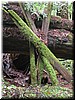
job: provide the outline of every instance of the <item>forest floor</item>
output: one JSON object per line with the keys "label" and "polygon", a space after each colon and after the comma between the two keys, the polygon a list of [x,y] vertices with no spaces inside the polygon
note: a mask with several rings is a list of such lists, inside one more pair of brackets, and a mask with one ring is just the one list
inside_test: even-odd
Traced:
{"label": "forest floor", "polygon": [[[7,76],[3,75],[2,82],[2,98],[9,98],[7,99],[12,98],[22,98],[26,99],[33,98],[37,99],[38,98],[73,98],[74,95],[73,90],[74,88],[73,83],[73,79],[72,82],[68,83],[62,76],[63,75],[61,75],[56,71],[57,76],[59,83],[59,85],[57,86],[51,86],[51,84],[47,84],[43,85],[40,86],[40,85],[33,86],[27,83],[26,80],[28,77],[24,75],[25,74],[21,71],[20,71],[13,69],[12,71],[10,70],[11,73],[8,74],[10,74],[9,79]],[[72,74],[73,74],[73,60],[69,60],[59,59],[62,64],[62,66],[63,64],[65,68],[69,70],[68,71]]]}

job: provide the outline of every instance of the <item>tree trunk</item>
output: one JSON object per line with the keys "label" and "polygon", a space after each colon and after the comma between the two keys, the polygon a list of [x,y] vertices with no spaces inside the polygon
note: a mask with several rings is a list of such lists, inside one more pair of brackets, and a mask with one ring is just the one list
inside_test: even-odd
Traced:
{"label": "tree trunk", "polygon": [[45,7],[46,12],[43,13],[47,14],[47,17],[44,18],[42,24],[42,34],[44,34],[44,39],[43,40],[47,42],[48,39],[47,38],[48,34],[49,26],[51,15],[52,7],[52,3],[49,2],[48,5],[47,10]]}
{"label": "tree trunk", "polygon": [[[68,71],[66,71],[68,70],[64,68],[59,61],[52,53],[43,42],[40,41],[40,40],[33,32],[26,24],[13,10],[8,10],[8,11],[15,23],[20,29],[23,34],[24,34],[29,41],[30,38],[30,42],[35,46],[39,53],[45,65],[48,64],[49,64],[48,67],[47,67],[46,67],[48,71],[48,68],[49,66],[51,70],[51,73],[48,73],[52,75],[49,77],[54,77],[50,79],[54,79],[55,80],[51,83],[57,84],[57,79],[55,77],[57,76],[52,76],[56,74],[55,73],[53,69],[50,65],[51,64],[53,67],[59,71],[59,73],[61,73],[65,79],[69,82],[71,81],[72,77]],[[46,58],[46,63],[45,61]],[[50,64],[48,63],[50,62]]]}
{"label": "tree trunk", "polygon": [[37,72],[35,64],[35,56],[34,51],[34,47],[30,42],[30,71],[31,79],[31,83],[32,85],[36,85],[37,83]]}
{"label": "tree trunk", "polygon": [[[30,44],[29,42],[30,46],[30,67],[31,79],[31,83],[32,85],[36,85],[37,83],[37,71],[35,67],[36,66],[35,63],[35,56],[34,47],[31,42]],[[22,10],[23,14],[25,17],[26,21],[28,25],[34,32],[35,33],[37,33],[37,30],[35,26],[33,21],[31,19],[30,13],[28,11],[24,10],[23,3],[19,3]],[[29,41],[30,43],[30,40]]]}
{"label": "tree trunk", "polygon": [[[9,13],[14,21],[15,23],[20,29],[22,33],[25,35],[27,40],[29,40],[30,39],[30,41],[36,48],[38,50],[39,53],[40,54],[41,58],[46,57],[46,59],[48,59],[49,60],[49,58],[48,57],[46,57],[47,52],[50,55],[52,54],[54,56],[49,50],[47,47],[47,46],[45,46],[45,44],[43,42],[41,42],[39,38],[34,33],[26,24],[13,10],[8,10]],[[49,71],[51,76],[50,77],[51,77],[51,79],[54,79],[52,80],[53,85],[57,85],[58,84],[58,80],[57,81],[56,74],[55,74],[55,71],[53,70],[52,66],[48,63],[49,64],[48,67],[46,67],[48,71],[48,67],[50,67],[51,70]],[[47,64],[48,61],[46,62],[46,64],[45,64],[45,62],[43,61],[45,65]],[[42,60],[44,60],[43,58]],[[47,51],[48,51],[48,52]],[[56,58],[57,59],[57,58]]]}
{"label": "tree trunk", "polygon": [[[49,24],[50,23],[50,16],[51,16],[51,5],[52,5],[52,3],[48,3],[48,7],[47,7],[47,15],[48,17],[47,16],[44,24],[46,24],[44,28],[43,32],[46,32],[44,34],[46,34],[46,40],[44,39],[45,41],[47,41],[47,34],[48,34]],[[25,16],[28,16],[26,17],[27,20],[26,20],[28,22],[28,24],[34,33],[37,34],[37,29],[36,29],[35,25],[32,19],[31,19],[31,16],[30,13],[28,11],[24,11],[25,13],[24,14],[25,14]],[[41,77],[40,76],[42,72],[41,72],[41,67],[40,64],[38,64],[37,68],[38,68],[38,74],[37,74],[37,77],[38,77],[38,83],[41,84]],[[52,74],[50,74],[51,78],[54,85],[56,83],[57,84],[57,81],[55,82],[55,80],[53,80]],[[39,62],[39,58],[38,58],[38,63],[41,63],[41,62]],[[41,61],[41,57],[40,57],[40,61]],[[53,73],[55,73],[54,71]],[[21,6],[21,5],[20,5]],[[23,7],[23,6],[22,6]],[[23,8],[24,9],[24,8]],[[44,25],[43,25],[44,26]],[[32,48],[32,47],[31,47]],[[33,53],[33,52],[32,52]],[[38,57],[39,57],[39,56]],[[49,65],[50,66],[50,65]],[[47,68],[48,69],[48,68]],[[32,73],[31,73],[32,74]],[[32,75],[33,76],[33,75]],[[55,76],[55,75],[54,75]],[[55,78],[56,78],[56,77]]]}
{"label": "tree trunk", "polygon": [[38,76],[37,77],[39,86],[41,83],[41,81],[43,77],[43,73],[44,67],[43,63],[39,55],[38,54],[37,65],[37,70]]}

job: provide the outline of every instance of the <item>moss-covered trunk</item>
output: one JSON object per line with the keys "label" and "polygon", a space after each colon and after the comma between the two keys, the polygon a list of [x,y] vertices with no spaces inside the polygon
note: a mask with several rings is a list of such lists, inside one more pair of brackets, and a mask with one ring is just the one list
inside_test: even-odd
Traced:
{"label": "moss-covered trunk", "polygon": [[[32,85],[36,85],[37,83],[37,72],[35,62],[35,56],[34,47],[31,42],[30,44],[29,42],[30,46],[30,71],[31,79],[31,83]],[[24,10],[24,8],[23,3],[19,3],[20,6],[22,10],[24,16],[29,27],[35,32],[37,32],[37,30],[34,24],[34,23],[31,18],[30,13],[26,10]]]}
{"label": "moss-covered trunk", "polygon": [[31,75],[30,73],[31,77],[31,84],[33,85],[37,84],[37,72],[35,64],[35,56],[34,51],[34,47],[30,42],[30,71]]}
{"label": "moss-covered trunk", "polygon": [[39,86],[41,83],[41,81],[43,77],[43,72],[44,66],[42,60],[41,61],[40,55],[38,55],[37,62],[37,69],[38,77],[37,75],[38,81]]}
{"label": "moss-covered trunk", "polygon": [[[54,71],[52,67],[52,66],[49,65],[53,65],[53,67],[59,71],[59,69],[61,69],[62,69],[60,73],[62,74],[65,79],[69,82],[71,81],[72,77],[68,71],[63,67],[59,61],[48,48],[45,44],[41,41],[40,40],[34,33],[26,24],[13,10],[8,10],[9,13],[17,26],[20,28],[21,32],[25,35],[28,40],[30,39],[30,42],[35,46],[39,53],[45,65],[48,65],[48,67],[46,67],[48,70],[49,73],[51,71],[50,75],[51,74],[50,78],[51,76],[53,80],[54,79],[52,83],[57,84],[58,83],[56,77],[55,79],[56,76]],[[49,66],[51,70],[49,72]],[[57,68],[58,66],[60,68],[58,69]],[[45,60],[44,59],[46,59],[46,63]],[[47,63],[48,60],[49,63]]]}
{"label": "moss-covered trunk", "polygon": [[[39,53],[41,57],[41,58],[46,57],[47,60],[49,58],[45,55],[49,55],[47,54],[52,55],[49,53],[51,53],[46,45],[41,41],[40,40],[34,33],[26,24],[13,10],[8,10],[8,11],[15,23],[20,29],[23,34],[25,35],[27,40],[31,40],[29,41],[35,46]],[[56,77],[55,79],[56,75],[54,71],[53,72],[54,68],[53,70],[52,66],[48,65],[50,67],[51,67],[52,72],[50,77],[51,77],[56,80],[53,81],[55,82],[51,82],[55,85],[59,84],[58,83],[57,81],[58,81]],[[43,61],[45,64],[44,60]],[[49,70],[48,72],[50,72]],[[47,64],[47,63],[46,62],[46,64]],[[48,62],[48,64],[49,64],[49,63]],[[47,66],[47,68],[48,68],[48,67]],[[55,76],[54,77],[54,75],[55,75]]]}

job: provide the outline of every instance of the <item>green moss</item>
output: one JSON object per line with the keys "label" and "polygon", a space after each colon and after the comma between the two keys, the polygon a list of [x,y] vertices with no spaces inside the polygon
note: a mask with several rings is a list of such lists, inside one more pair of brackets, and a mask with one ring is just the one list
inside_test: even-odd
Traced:
{"label": "green moss", "polygon": [[31,84],[33,85],[37,84],[37,72],[35,64],[35,59],[34,48],[32,44],[30,44],[30,67],[31,79]]}
{"label": "green moss", "polygon": [[38,84],[41,85],[41,81],[43,76],[43,72],[44,66],[40,56],[39,55],[37,63],[38,69]]}
{"label": "green moss", "polygon": [[[43,42],[39,41],[41,40],[35,35],[37,34],[34,34],[34,33],[26,24],[13,10],[9,10],[9,12],[12,17],[17,24],[19,24],[19,27],[21,31],[26,37],[29,41],[29,37],[30,39],[31,37],[30,42],[37,48],[40,55],[41,56],[45,57],[47,61],[48,60],[49,61],[51,65],[59,71],[61,70],[59,69],[63,70],[61,72],[63,76],[67,79],[68,79],[69,83],[70,81],[72,78],[72,77],[68,71],[62,67],[62,65],[59,61],[54,55]],[[67,72],[67,76],[65,75]]]}
{"label": "green moss", "polygon": [[42,57],[44,65],[45,65],[47,70],[49,73],[49,75],[53,85],[58,85],[58,81],[56,75],[56,74],[52,66],[49,62],[45,57]]}

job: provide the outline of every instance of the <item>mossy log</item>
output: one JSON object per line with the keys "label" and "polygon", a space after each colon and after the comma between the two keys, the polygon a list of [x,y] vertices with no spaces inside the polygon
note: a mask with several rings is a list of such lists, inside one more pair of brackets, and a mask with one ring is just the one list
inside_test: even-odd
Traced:
{"label": "mossy log", "polygon": [[[23,34],[25,35],[27,40],[28,40],[35,46],[39,53],[41,57],[42,58],[42,57],[46,57],[46,55],[42,55],[46,53],[47,50],[49,54],[50,53],[51,53],[47,47],[48,46],[44,46],[46,45],[41,41],[40,40],[36,35],[35,33],[34,35],[34,33],[26,24],[13,10],[8,10],[8,11],[16,25],[17,25]],[[53,72],[49,74],[52,76],[50,76],[51,78],[52,80],[53,78],[52,83],[53,85],[57,85],[58,84],[58,80],[57,80],[55,72],[52,67],[53,66],[50,66],[49,62],[48,65],[49,63],[48,67],[45,68],[51,67],[50,68],[51,70],[47,72]],[[44,61],[42,62],[46,63]],[[44,48],[44,53],[43,51]],[[43,59],[41,59],[43,60],[45,59]],[[46,49],[46,50],[45,51],[45,49]],[[47,59],[48,59],[48,58],[47,57]]]}
{"label": "mossy log", "polygon": [[[74,48],[73,43],[73,39],[74,35],[69,31],[67,31],[63,29],[53,29],[49,30],[47,38],[48,38],[48,48],[54,53],[56,57],[66,59],[74,59],[73,54],[73,50]],[[3,52],[9,52],[7,53],[11,52],[14,53],[14,52],[18,53],[16,52],[22,53],[26,53],[26,55],[29,55],[29,40],[28,42],[23,34],[22,36],[22,34],[17,27],[14,27],[10,28],[7,27],[3,28]],[[63,32],[65,36],[66,35],[65,37],[63,36]]]}
{"label": "mossy log", "polygon": [[[30,41],[36,48],[41,56],[42,57],[44,57],[43,60],[44,61],[44,58],[47,58],[47,59],[54,68],[60,72],[58,73],[61,73],[65,79],[69,82],[71,81],[72,77],[68,71],[63,67],[59,61],[54,55],[47,47],[41,40],[40,42],[40,40],[34,33],[26,24],[13,10],[8,10],[8,11],[15,23],[20,29],[23,34],[24,34],[29,41],[30,38]],[[54,74],[54,73],[55,72],[51,73]],[[57,79],[53,80],[56,81],[56,80]]]}

